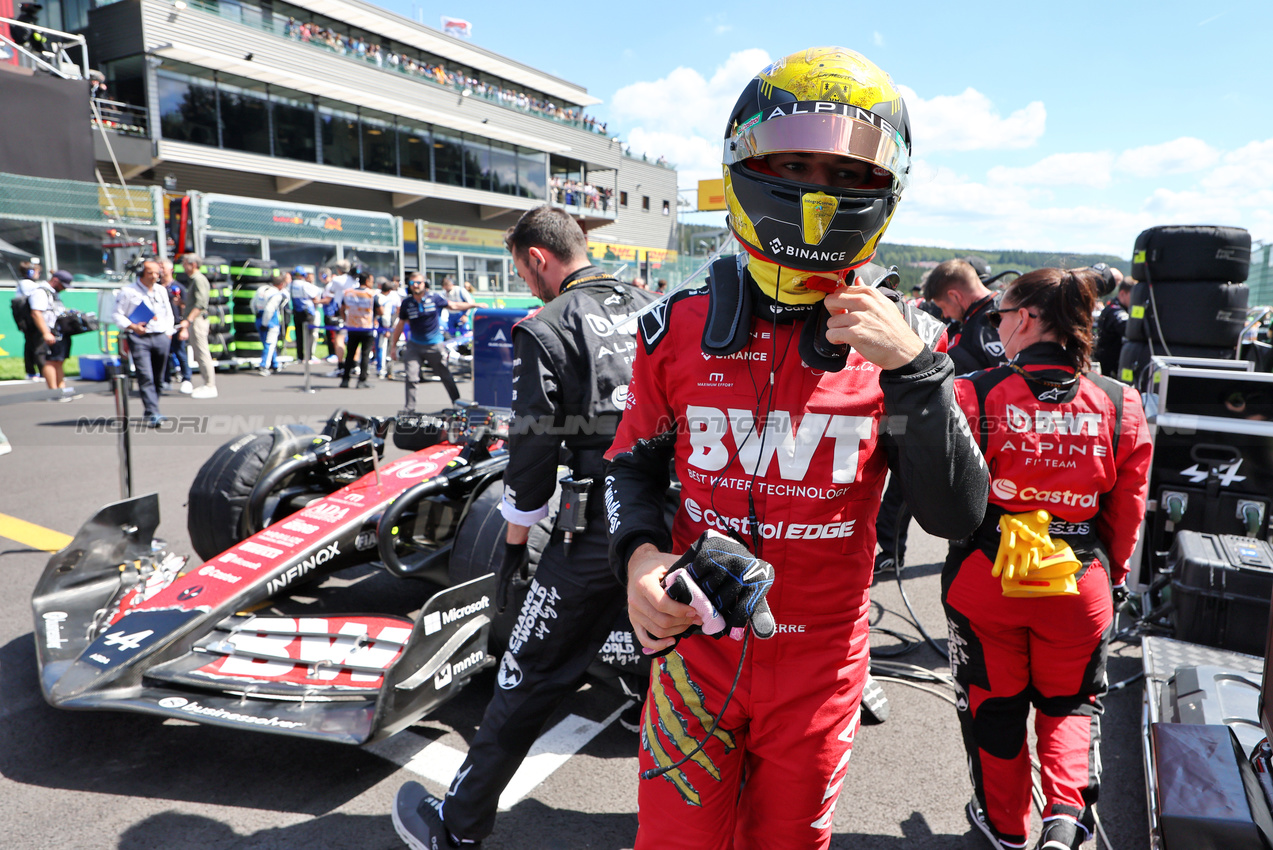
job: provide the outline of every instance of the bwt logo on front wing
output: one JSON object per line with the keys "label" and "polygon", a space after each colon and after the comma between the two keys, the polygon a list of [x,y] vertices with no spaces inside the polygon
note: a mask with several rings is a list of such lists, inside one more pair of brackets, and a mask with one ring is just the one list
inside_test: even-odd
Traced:
{"label": "bwt logo on front wing", "polygon": [[[800,539],[804,540],[849,538],[854,533],[855,519],[822,524],[786,523],[782,521],[775,523],[759,523],[759,532],[764,539]],[[749,533],[749,520],[745,518],[724,516],[709,508],[704,510],[693,498],[687,498],[684,502],[684,507],[688,516],[695,522],[701,522],[709,527],[726,533],[732,530],[742,534]]]}
{"label": "bwt logo on front wing", "polygon": [[875,418],[804,412],[797,429],[793,428],[791,412],[773,410],[766,416],[762,434],[756,433],[754,412],[738,409],[721,410],[716,408],[690,405],[686,409],[686,422],[692,451],[687,463],[699,469],[715,472],[724,469],[735,455],[744,471],[760,476],[766,476],[771,464],[776,458],[779,476],[786,480],[805,480],[814,454],[825,438],[832,441],[831,483],[850,484],[857,479],[860,449],[874,436]]}
{"label": "bwt logo on front wing", "polygon": [[991,494],[1000,499],[1028,502],[1033,501],[1081,507],[1093,507],[1097,506],[1098,494],[1093,493],[1084,494],[1066,490],[1041,490],[1029,485],[1019,489],[1016,483],[1008,479],[994,479],[991,484]]}

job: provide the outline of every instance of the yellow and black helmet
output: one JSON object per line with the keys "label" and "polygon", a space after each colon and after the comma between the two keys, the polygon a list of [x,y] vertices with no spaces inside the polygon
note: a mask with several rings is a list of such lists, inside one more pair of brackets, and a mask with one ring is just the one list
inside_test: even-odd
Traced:
{"label": "yellow and black helmet", "polygon": [[[771,63],[747,85],[728,120],[724,143],[723,174],[730,229],[751,254],[787,268],[822,275],[840,276],[870,260],[894,212],[908,177],[911,140],[906,106],[889,76],[861,54],[838,46],[808,49]],[[772,154],[827,154],[853,158],[869,166],[854,188],[799,181],[801,175],[773,169],[768,159]]]}

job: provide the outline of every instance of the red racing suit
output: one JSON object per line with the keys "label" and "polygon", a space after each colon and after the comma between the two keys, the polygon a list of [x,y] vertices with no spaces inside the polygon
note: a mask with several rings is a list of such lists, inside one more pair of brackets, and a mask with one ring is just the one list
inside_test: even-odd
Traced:
{"label": "red racing suit", "polygon": [[[957,706],[976,797],[1003,845],[1023,848],[1029,831],[1030,769],[1026,719],[1033,703],[1046,818],[1071,817],[1090,830],[1099,787],[1099,719],[1106,687],[1105,662],[1113,617],[1110,584],[1124,582],[1144,514],[1151,446],[1138,392],[1106,378],[1077,376],[1062,346],[1045,341],[1026,348],[1012,363],[956,379],[956,394],[991,468],[991,494],[985,520],[970,540],[953,543],[943,572],[943,601],[948,619],[950,664],[959,689]],[[990,574],[1000,540],[999,517],[1045,508],[1052,516],[1051,536],[1069,543],[1083,566],[1076,575],[1078,594],[1027,598],[1004,596],[1000,580]]]}
{"label": "red racing suit", "polygon": [[[868,589],[873,573],[874,521],[887,468],[899,471],[919,521],[933,533],[948,537],[964,536],[981,521],[988,473],[953,397],[950,359],[927,348],[908,366],[885,373],[854,352],[840,371],[815,370],[803,364],[797,343],[812,310],[770,303],[746,278],[762,305],[742,314],[746,345],[730,356],[710,356],[701,349],[710,300],[706,289],[676,295],[644,318],[624,416],[611,451],[606,500],[613,563],[625,584],[629,556],[643,542],[679,554],[707,529],[738,532],[752,545],[749,517],[757,519],[758,554],[774,565],[776,576],[768,597],[778,630],[770,640],[750,639],[740,671],[743,642],[692,635],[654,666],[645,711],[640,758],[642,772],[677,761],[704,739],[738,675],[737,687],[704,750],[680,768],[640,783],[638,848],[825,847],[858,723],[858,707],[868,664]],[[661,512],[671,459],[683,488],[670,539]],[[940,324],[907,307],[911,323],[929,330],[930,344],[941,336]]]}

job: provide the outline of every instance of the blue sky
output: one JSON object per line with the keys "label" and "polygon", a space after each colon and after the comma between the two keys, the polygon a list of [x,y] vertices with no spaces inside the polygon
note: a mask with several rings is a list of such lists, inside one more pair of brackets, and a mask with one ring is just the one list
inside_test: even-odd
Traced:
{"label": "blue sky", "polygon": [[769,60],[818,43],[855,48],[889,72],[906,96],[914,135],[914,175],[885,240],[970,248],[1102,251],[1128,258],[1137,232],[1151,225],[1203,223],[1245,226],[1257,240],[1273,241],[1273,2],[1084,2],[1049,4],[972,2],[709,4],[699,2],[553,3],[542,6],[496,0],[475,4],[384,0],[382,5],[436,27],[442,14],[471,21],[474,43],[584,86],[605,102],[590,109],[637,150],[667,157],[681,168],[681,189],[691,189],[701,177],[717,177],[723,122],[742,86]]}

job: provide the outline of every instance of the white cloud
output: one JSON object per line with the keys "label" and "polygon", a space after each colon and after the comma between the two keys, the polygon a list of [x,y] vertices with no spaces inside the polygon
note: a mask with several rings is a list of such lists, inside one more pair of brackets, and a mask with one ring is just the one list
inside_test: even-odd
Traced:
{"label": "white cloud", "polygon": [[1216,155],[1219,162],[1207,173],[1153,189],[1144,195],[1131,195],[1113,179],[1103,192],[1077,192],[1082,200],[1072,205],[1058,199],[1066,187],[1057,177],[1065,173],[1067,162],[1078,168],[1089,162],[1093,173],[1099,173],[1102,156],[1107,167],[1112,154],[1059,154],[1020,169],[1002,167],[989,169],[984,179],[920,158],[915,161],[912,184],[907,190],[885,240],[892,242],[988,249],[1009,248],[1065,252],[1105,252],[1128,258],[1137,233],[1149,227],[1164,224],[1222,224],[1248,228],[1255,240],[1273,240],[1273,139],[1252,142],[1234,151]]}
{"label": "white cloud", "polygon": [[873,44],[877,47],[884,47],[884,39],[883,34],[878,31],[874,31],[872,36]]}
{"label": "white cloud", "polygon": [[1165,143],[1129,149],[1120,154],[1115,164],[1116,169],[1136,177],[1151,178],[1191,172],[1207,168],[1216,163],[1219,153],[1204,141],[1191,137],[1182,137]]}
{"label": "white cloud", "polygon": [[1225,154],[1216,168],[1199,182],[1206,189],[1217,192],[1230,192],[1241,197],[1257,189],[1273,189],[1273,138],[1262,141],[1254,141],[1234,151]]}
{"label": "white cloud", "polygon": [[987,180],[993,184],[1049,186],[1074,186],[1094,188],[1105,188],[1110,184],[1113,155],[1108,152],[1091,152],[1087,153],[1064,153],[1050,155],[1029,166],[1019,167],[996,166],[988,169]]}
{"label": "white cloud", "polygon": [[715,137],[723,135],[724,122],[744,86],[770,61],[768,54],[759,48],[735,52],[707,78],[694,68],[678,67],[661,79],[634,83],[618,90],[611,100],[612,112],[617,120],[652,131],[689,132]]}
{"label": "white cloud", "polygon": [[694,68],[678,67],[661,79],[634,83],[618,90],[610,101],[614,121],[626,129],[624,136],[635,154],[645,153],[652,159],[662,154],[677,165],[681,187],[695,186],[698,179],[720,177],[721,147],[725,122],[739,95],[748,82],[770,62],[769,55],[759,48],[735,52],[707,78]]}
{"label": "white cloud", "polygon": [[987,96],[970,87],[958,95],[941,95],[925,100],[907,86],[899,86],[908,108],[916,152],[924,154],[945,150],[961,151],[1017,149],[1032,147],[1044,133],[1046,122],[1046,110],[1042,101],[1035,101],[1003,118]]}

